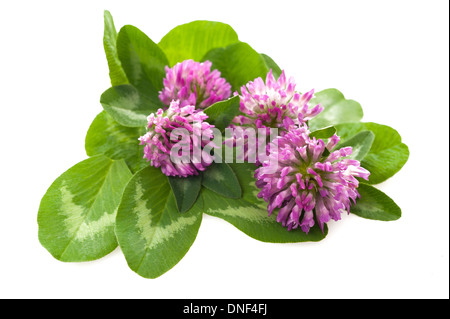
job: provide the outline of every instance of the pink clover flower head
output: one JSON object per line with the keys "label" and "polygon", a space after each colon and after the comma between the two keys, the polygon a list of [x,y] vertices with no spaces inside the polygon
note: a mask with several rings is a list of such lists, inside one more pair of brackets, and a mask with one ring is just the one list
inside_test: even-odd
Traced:
{"label": "pink clover flower head", "polygon": [[217,70],[210,71],[212,64],[210,61],[200,62],[196,62],[192,60],[186,60],[170,68],[166,65],[166,76],[163,80],[164,88],[159,93],[159,98],[166,106],[173,100],[179,100],[181,107],[188,105],[193,105],[200,109],[203,109],[217,102],[229,98],[231,94],[231,85],[225,79],[221,77],[221,73]]}
{"label": "pink clover flower head", "polygon": [[241,88],[240,103],[240,111],[245,114],[235,118],[234,122],[241,125],[253,125],[258,128],[267,127],[277,128],[281,131],[280,135],[303,124],[317,115],[324,109],[319,104],[310,109],[308,104],[314,94],[314,90],[301,94],[295,91],[296,84],[291,76],[288,80],[283,70],[280,76],[276,81],[270,69],[265,82],[260,77],[248,83]]}
{"label": "pink clover flower head", "polygon": [[203,171],[213,162],[214,158],[204,148],[209,142],[211,147],[217,147],[210,141],[214,138],[213,130],[214,126],[209,124],[206,120],[209,117],[202,111],[195,110],[195,106],[189,105],[181,107],[179,101],[172,101],[169,107],[166,111],[160,109],[155,113],[150,114],[147,119],[148,123],[147,133],[139,138],[140,144],[145,145],[144,150],[144,157],[153,167],[161,167],[162,172],[168,176],[174,176],[185,177],[199,174],[199,171]]}
{"label": "pink clover flower head", "polygon": [[332,219],[336,221],[341,219],[341,213],[350,211],[350,207],[360,195],[357,190],[359,183],[356,176],[368,180],[370,172],[360,166],[360,162],[346,157],[352,154],[352,147],[345,147],[337,150],[333,150],[340,139],[336,135],[329,139],[327,144],[321,139],[310,138],[303,128],[299,128],[276,138],[272,143],[276,144],[275,149],[255,172],[256,186],[261,189],[258,196],[268,202],[269,217],[274,209],[278,208],[277,221],[290,230],[299,227],[306,233],[317,223],[323,232],[323,225]]}

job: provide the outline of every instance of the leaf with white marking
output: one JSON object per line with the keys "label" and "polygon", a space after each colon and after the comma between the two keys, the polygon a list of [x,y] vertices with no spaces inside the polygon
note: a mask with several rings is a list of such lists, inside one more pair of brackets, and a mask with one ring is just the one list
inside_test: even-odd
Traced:
{"label": "leaf with white marking", "polygon": [[253,176],[255,167],[255,164],[243,163],[241,164],[229,164],[235,173],[240,183],[242,190],[242,198],[236,199],[227,198],[205,188],[202,190],[202,194],[205,212],[209,215],[224,219],[249,236],[255,239],[265,242],[287,243],[295,242],[319,241],[326,237],[327,231],[326,226],[323,234],[316,224],[307,235],[299,229],[294,229],[289,231],[276,221],[276,211],[269,218],[267,210],[267,203],[257,198],[258,190],[255,185]]}
{"label": "leaf with white marking", "polygon": [[185,255],[195,240],[202,218],[202,199],[197,200],[191,209],[183,213],[178,212],[176,201],[167,178],[160,169],[149,166],[135,174],[125,189],[116,217],[116,234],[119,245],[124,254],[130,268],[138,274],[146,278],[154,278],[158,277],[176,265]]}
{"label": "leaf with white marking", "polygon": [[126,127],[121,125],[110,116],[106,111],[101,111],[96,117],[90,126],[85,139],[85,148],[88,156],[93,156],[103,154],[114,160],[124,159],[132,172],[136,172],[149,164],[143,157],[143,152],[144,146],[139,143],[138,138],[146,133],[145,127]]}
{"label": "leaf with white marking", "polygon": [[146,127],[148,114],[158,111],[158,105],[155,104],[144,95],[139,92],[134,86],[126,84],[128,85],[121,85],[112,87],[105,91],[101,96],[100,101],[105,111],[107,111],[120,125],[130,127]]}
{"label": "leaf with white marking", "polygon": [[115,161],[101,155],[85,160],[75,165],[55,180],[41,200],[38,214],[39,238],[42,245],[57,259],[63,261],[86,261],[98,259],[108,254],[117,247],[117,243],[114,232],[114,227],[116,212],[125,186],[132,176],[127,166],[123,160]]}

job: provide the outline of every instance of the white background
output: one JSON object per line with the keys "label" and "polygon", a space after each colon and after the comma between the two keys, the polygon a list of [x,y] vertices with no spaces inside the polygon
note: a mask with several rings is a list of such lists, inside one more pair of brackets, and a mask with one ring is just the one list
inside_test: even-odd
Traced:
{"label": "white background", "polygon": [[[410,1],[171,1],[162,1],[2,1],[0,5],[0,96],[1,116],[0,197],[0,298],[449,298],[449,150],[449,94],[448,0]],[[389,125],[397,129],[410,149],[410,159],[399,173],[379,187],[396,201],[403,211],[403,217],[394,223],[367,220],[351,215],[330,224],[328,238],[318,243],[294,244],[268,244],[251,239],[223,220],[205,216],[195,243],[179,264],[158,279],[144,279],[129,269],[120,249],[97,261],[84,263],[64,263],[56,260],[38,243],[36,218],[40,200],[54,179],[70,167],[85,158],[84,137],[91,122],[102,109],[99,100],[100,94],[110,86],[107,65],[102,46],[104,8],[111,11],[118,29],[127,23],[137,26],[156,42],[176,25],[199,19],[227,22],[236,30],[240,38],[258,51],[269,54],[290,75],[294,76],[299,90],[338,88],[346,97],[361,102],[365,113],[363,120]]]}

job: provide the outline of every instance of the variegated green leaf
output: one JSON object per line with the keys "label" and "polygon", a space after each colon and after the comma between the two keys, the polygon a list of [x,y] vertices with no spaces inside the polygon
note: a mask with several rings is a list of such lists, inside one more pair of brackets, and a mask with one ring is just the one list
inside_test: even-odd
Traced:
{"label": "variegated green leaf", "polygon": [[145,127],[126,127],[121,125],[110,116],[106,111],[101,111],[96,117],[89,128],[85,140],[85,148],[88,156],[93,156],[103,154],[112,159],[124,159],[132,172],[136,172],[148,165],[147,161],[143,158],[143,150],[144,146],[139,143],[138,138],[146,133]]}
{"label": "variegated green leaf", "polygon": [[106,255],[116,248],[117,244],[114,232],[114,227],[116,212],[125,186],[132,176],[124,160],[114,161],[105,156],[101,155],[85,160],[75,165],[57,178],[47,191],[41,201],[38,214],[39,238],[42,245],[57,259],[63,261],[87,261],[97,259]]}
{"label": "variegated green leaf", "polygon": [[244,163],[240,164],[228,164],[231,166],[239,180],[243,192],[242,198],[236,199],[227,198],[219,195],[207,189],[203,189],[202,193],[205,214],[221,218],[227,221],[252,238],[265,242],[273,242],[282,243],[295,242],[318,241],[322,240],[327,235],[327,228],[324,229],[324,233],[316,226],[312,228],[308,234],[305,233],[299,229],[289,231],[276,221],[276,211],[268,218],[267,205],[264,201],[257,198],[258,190],[254,184],[254,175],[255,164]]}
{"label": "variegated green leaf", "polygon": [[100,102],[103,107],[120,125],[130,127],[146,127],[148,114],[158,111],[158,104],[153,103],[148,97],[140,92],[133,86],[126,84],[128,85],[121,85],[112,87],[108,89],[101,95]]}
{"label": "variegated green leaf", "polygon": [[160,169],[149,166],[135,174],[126,188],[119,207],[116,219],[116,231],[117,239],[130,268],[141,276],[148,278],[156,278],[170,269],[182,259],[194,242],[201,222],[202,212],[202,203],[200,198],[191,209],[184,213],[178,213],[176,201],[166,176],[162,174]]}

